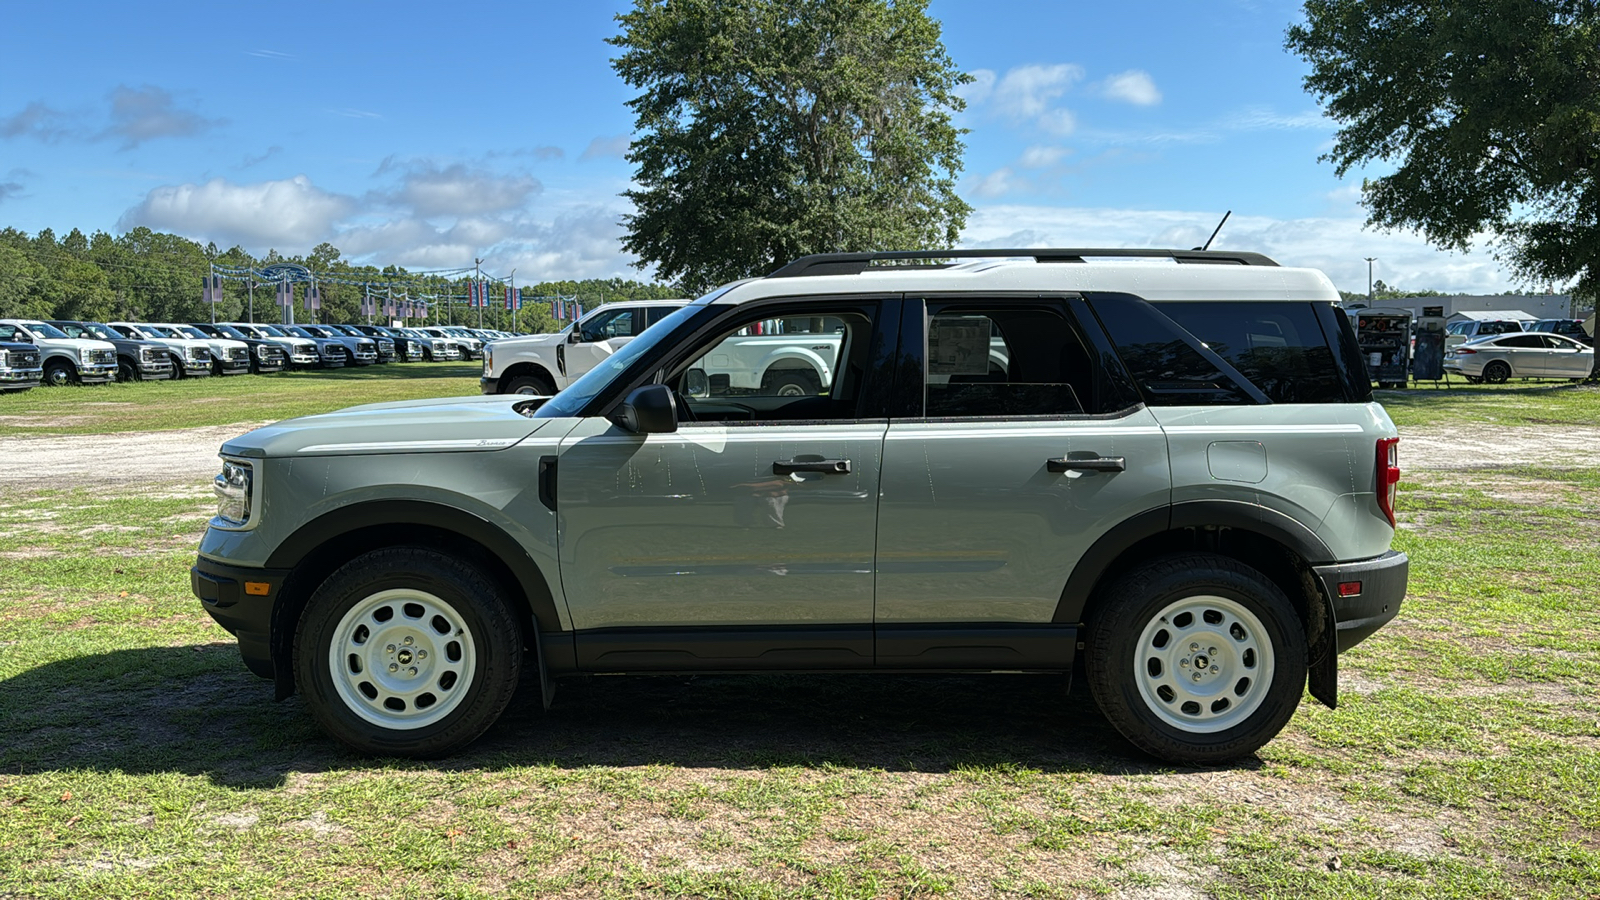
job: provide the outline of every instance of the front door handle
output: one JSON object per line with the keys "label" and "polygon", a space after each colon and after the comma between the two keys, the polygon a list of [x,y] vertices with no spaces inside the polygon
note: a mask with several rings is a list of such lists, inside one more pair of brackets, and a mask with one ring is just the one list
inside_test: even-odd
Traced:
{"label": "front door handle", "polygon": [[801,460],[790,459],[774,461],[772,468],[775,475],[786,475],[798,472],[817,472],[829,474],[848,474],[851,470],[851,461],[846,459]]}
{"label": "front door handle", "polygon": [[1119,472],[1126,471],[1125,457],[1100,457],[1075,459],[1068,458],[1052,459],[1047,460],[1047,471],[1051,473],[1064,473],[1070,470]]}

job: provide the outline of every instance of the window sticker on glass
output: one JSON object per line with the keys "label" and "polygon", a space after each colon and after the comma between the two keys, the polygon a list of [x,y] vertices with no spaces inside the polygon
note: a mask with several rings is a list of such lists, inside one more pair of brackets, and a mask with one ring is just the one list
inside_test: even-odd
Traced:
{"label": "window sticker on glass", "polygon": [[991,321],[983,316],[933,317],[929,330],[928,347],[928,374],[933,375],[986,375],[989,370],[989,355]]}

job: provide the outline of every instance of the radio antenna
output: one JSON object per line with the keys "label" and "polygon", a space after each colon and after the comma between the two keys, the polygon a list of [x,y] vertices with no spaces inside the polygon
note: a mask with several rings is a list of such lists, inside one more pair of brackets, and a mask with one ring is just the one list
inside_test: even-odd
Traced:
{"label": "radio antenna", "polygon": [[1202,252],[1208,250],[1210,246],[1220,231],[1223,226],[1231,215],[1231,210],[1227,210],[1221,221],[1208,239],[1202,247],[1193,248]]}

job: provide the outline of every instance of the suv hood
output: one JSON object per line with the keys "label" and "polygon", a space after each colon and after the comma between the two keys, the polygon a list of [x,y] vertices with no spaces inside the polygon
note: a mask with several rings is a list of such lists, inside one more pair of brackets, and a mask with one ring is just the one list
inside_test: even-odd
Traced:
{"label": "suv hood", "polygon": [[296,418],[266,426],[226,442],[221,449],[222,454],[251,458],[383,454],[393,453],[494,451],[512,447],[551,420],[528,418],[515,410],[530,398],[497,395],[361,405],[323,414]]}

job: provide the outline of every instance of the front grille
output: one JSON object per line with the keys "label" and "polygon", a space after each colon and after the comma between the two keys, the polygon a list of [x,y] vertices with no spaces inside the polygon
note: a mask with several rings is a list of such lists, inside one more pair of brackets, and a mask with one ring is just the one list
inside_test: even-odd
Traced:
{"label": "front grille", "polygon": [[149,364],[157,362],[158,360],[157,352],[152,348],[141,348],[140,357],[142,363]]}
{"label": "front grille", "polygon": [[247,347],[231,347],[227,349],[227,358],[232,361],[239,361],[248,362],[249,356],[249,351]]}
{"label": "front grille", "polygon": [[8,355],[10,360],[10,365],[14,368],[37,368],[40,363],[40,357],[37,350],[26,350],[22,351],[10,351]]}
{"label": "front grille", "polygon": [[90,349],[87,355],[87,363],[94,365],[111,365],[115,364],[115,352],[111,350],[97,349]]}
{"label": "front grille", "polygon": [[210,360],[210,352],[208,348],[192,347],[188,349],[189,360],[203,362]]}

